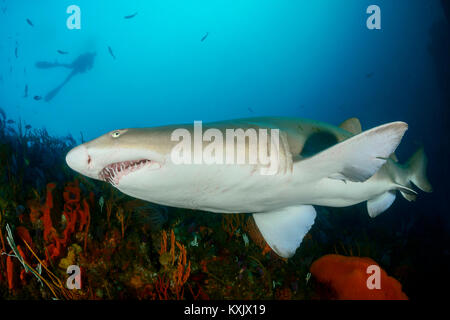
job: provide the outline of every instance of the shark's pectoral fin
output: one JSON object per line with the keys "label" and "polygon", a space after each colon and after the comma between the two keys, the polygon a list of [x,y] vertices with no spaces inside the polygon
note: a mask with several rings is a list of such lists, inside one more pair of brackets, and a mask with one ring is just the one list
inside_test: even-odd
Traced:
{"label": "shark's pectoral fin", "polygon": [[377,196],[367,201],[367,207],[368,213],[371,218],[373,218],[377,216],[389,208],[395,200],[396,199],[396,195],[395,191],[389,191]]}
{"label": "shark's pectoral fin", "polygon": [[293,256],[296,250],[300,245],[304,237],[314,223],[316,212],[313,206],[307,205],[302,205],[300,206],[287,207],[275,211],[253,214],[254,219],[256,224],[267,243],[279,256],[286,258]]}
{"label": "shark's pectoral fin", "polygon": [[387,159],[394,152],[401,140],[407,128],[407,124],[403,122],[392,122],[366,131],[350,138],[323,151],[314,156],[295,163],[294,167],[301,173],[302,181],[309,181],[324,178],[331,178],[358,182],[362,182],[368,179],[380,169],[385,163]]}

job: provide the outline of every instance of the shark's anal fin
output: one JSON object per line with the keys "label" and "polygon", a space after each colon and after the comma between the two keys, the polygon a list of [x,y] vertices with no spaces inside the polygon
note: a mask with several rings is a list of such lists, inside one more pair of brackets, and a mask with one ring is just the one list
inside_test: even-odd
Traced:
{"label": "shark's anal fin", "polygon": [[367,207],[368,213],[371,218],[373,218],[377,216],[389,208],[395,200],[396,196],[395,191],[388,191],[378,196],[367,201]]}
{"label": "shark's anal fin", "polygon": [[407,124],[403,122],[394,122],[376,127],[354,136],[323,151],[314,156],[295,163],[296,170],[301,171],[302,182],[324,178],[331,178],[358,182],[362,182],[368,179],[380,169],[385,163],[388,157],[394,152],[401,140],[407,128]]}
{"label": "shark's anal fin", "polygon": [[316,216],[316,212],[313,206],[307,205],[288,207],[273,211],[253,214],[254,219],[256,224],[267,243],[280,257],[287,258],[293,256],[296,250],[300,245],[303,238],[310,229],[314,222]]}

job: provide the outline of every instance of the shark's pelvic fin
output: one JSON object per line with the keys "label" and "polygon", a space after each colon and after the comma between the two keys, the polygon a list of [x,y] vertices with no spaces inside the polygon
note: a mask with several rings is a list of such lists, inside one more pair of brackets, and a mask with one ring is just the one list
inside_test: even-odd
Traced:
{"label": "shark's pelvic fin", "polygon": [[313,206],[307,205],[301,205],[299,206],[288,207],[273,211],[253,214],[254,220],[262,235],[270,247],[280,256],[286,258],[293,256],[296,250],[300,245],[304,237],[314,223],[316,212]]}
{"label": "shark's pelvic fin", "polygon": [[355,135],[356,135],[362,132],[362,127],[359,119],[357,118],[350,118],[346,120],[339,125],[340,128],[345,130]]}
{"label": "shark's pelvic fin", "polygon": [[328,177],[343,180],[347,180],[357,182],[362,182],[368,179],[380,169],[385,163],[387,158],[394,152],[401,140],[407,128],[407,124],[403,122],[394,122],[379,126],[352,137],[323,151],[312,157],[295,163],[295,168],[303,173],[301,175],[302,181],[315,180]]}
{"label": "shark's pelvic fin", "polygon": [[367,201],[367,207],[368,213],[371,218],[373,218],[377,216],[389,208],[395,200],[396,199],[396,195],[395,191],[388,191],[374,198]]}

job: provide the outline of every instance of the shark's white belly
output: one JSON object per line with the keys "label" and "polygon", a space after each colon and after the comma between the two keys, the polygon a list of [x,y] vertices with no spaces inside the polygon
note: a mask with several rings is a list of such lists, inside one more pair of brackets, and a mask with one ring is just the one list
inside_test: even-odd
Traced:
{"label": "shark's white belly", "polygon": [[148,171],[142,170],[128,175],[122,178],[117,189],[128,195],[148,201],[169,206],[225,213],[244,213],[265,212],[293,205],[309,204],[341,207],[355,204],[369,199],[386,191],[387,184],[375,176],[363,183],[346,182],[327,178],[303,184],[297,175],[302,173],[294,171],[275,175],[261,175],[259,171],[252,166],[210,165],[175,165],[169,164],[156,171]]}

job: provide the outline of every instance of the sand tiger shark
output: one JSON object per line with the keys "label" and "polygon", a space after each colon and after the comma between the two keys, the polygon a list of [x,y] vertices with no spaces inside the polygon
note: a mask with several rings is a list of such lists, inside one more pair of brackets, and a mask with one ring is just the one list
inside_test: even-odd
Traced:
{"label": "sand tiger shark", "polygon": [[390,207],[399,191],[408,201],[415,200],[417,192],[412,189],[413,185],[426,192],[431,192],[432,188],[426,177],[427,158],[421,148],[403,165],[398,162],[394,153],[407,129],[407,124],[403,122],[391,122],[363,132],[358,118],[348,119],[339,126],[306,119],[260,117],[203,124],[204,129],[213,128],[224,133],[228,129],[279,129],[278,169],[275,174],[265,175],[256,170],[259,164],[177,164],[172,161],[171,152],[178,143],[171,136],[175,129],[182,128],[193,134],[193,124],[173,125],[159,127],[122,129],[112,131],[72,149],[66,156],[66,162],[70,168],[88,177],[108,182],[122,192],[133,197],[162,205],[220,213],[252,213],[256,224],[267,243],[279,256],[287,258],[292,256],[313,224],[316,216],[314,205],[337,207],[346,207],[366,201],[369,217],[375,217]]}

